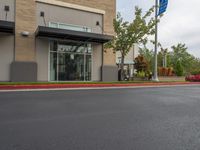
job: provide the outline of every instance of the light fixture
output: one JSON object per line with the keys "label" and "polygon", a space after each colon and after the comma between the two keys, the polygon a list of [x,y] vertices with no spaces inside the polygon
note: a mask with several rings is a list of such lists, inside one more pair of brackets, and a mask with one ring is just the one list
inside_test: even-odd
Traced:
{"label": "light fixture", "polygon": [[43,19],[44,25],[46,26],[45,13],[46,12],[42,11],[40,13],[40,17],[44,18]]}
{"label": "light fixture", "polygon": [[5,19],[7,22],[7,13],[9,12],[10,8],[8,5],[5,5],[4,10],[6,12]]}
{"label": "light fixture", "polygon": [[21,34],[22,36],[26,37],[30,35],[30,32],[26,31],[22,31]]}
{"label": "light fixture", "polygon": [[4,9],[7,13],[10,9],[10,7],[6,5],[4,8]]}
{"label": "light fixture", "polygon": [[46,16],[45,15],[45,14],[42,10],[40,13],[41,18],[42,17]]}
{"label": "light fixture", "polygon": [[98,20],[96,23],[96,26],[100,26],[100,22]]}
{"label": "light fixture", "polygon": [[101,30],[102,34],[104,32],[104,28],[100,23],[99,21],[96,21],[96,26],[98,26]]}

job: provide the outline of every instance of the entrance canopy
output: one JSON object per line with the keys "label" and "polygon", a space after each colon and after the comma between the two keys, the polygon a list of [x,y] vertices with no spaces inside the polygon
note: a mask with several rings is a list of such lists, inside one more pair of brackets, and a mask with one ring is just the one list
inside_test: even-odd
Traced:
{"label": "entrance canopy", "polygon": [[14,22],[4,21],[0,20],[0,33],[5,33],[14,34],[14,30],[15,26]]}
{"label": "entrance canopy", "polygon": [[64,39],[77,41],[86,42],[104,43],[109,42],[111,39],[112,41],[113,36],[101,34],[99,34],[87,32],[76,31],[63,29],[54,28],[41,26],[38,26],[36,33],[36,37],[54,38],[59,39]]}

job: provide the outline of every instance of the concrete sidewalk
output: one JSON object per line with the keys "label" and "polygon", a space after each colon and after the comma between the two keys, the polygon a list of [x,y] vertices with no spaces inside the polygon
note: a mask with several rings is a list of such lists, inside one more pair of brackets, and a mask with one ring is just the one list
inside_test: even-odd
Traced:
{"label": "concrete sidewalk", "polygon": [[159,83],[118,83],[106,83],[100,84],[102,83],[96,84],[91,84],[93,83],[87,84],[88,83],[82,84],[48,84],[26,85],[0,85],[0,91],[7,90],[20,90],[37,89],[66,89],[86,88],[109,88],[116,87],[114,88],[121,87],[141,87],[156,86],[154,87],[161,86],[168,86],[185,85],[200,85],[200,82],[163,82]]}

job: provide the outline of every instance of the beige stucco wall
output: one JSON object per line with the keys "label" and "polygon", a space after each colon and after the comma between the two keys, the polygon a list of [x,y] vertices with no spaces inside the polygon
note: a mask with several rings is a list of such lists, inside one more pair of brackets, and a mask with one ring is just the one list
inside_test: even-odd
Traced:
{"label": "beige stucco wall", "polygon": [[15,0],[0,0],[0,20],[5,20],[6,16],[5,18],[6,14],[6,11],[5,13],[4,8],[6,5],[10,7],[10,10],[7,14],[7,21],[14,21],[15,19]]}
{"label": "beige stucco wall", "polygon": [[[0,81],[10,81],[10,65],[14,58],[14,36],[6,34],[0,33]],[[6,20],[6,12],[4,11],[4,7],[7,6],[9,6],[9,12],[7,14],[7,21],[14,21],[15,17],[14,18],[15,6],[15,0],[0,0],[0,20]]]}
{"label": "beige stucco wall", "polygon": [[137,56],[138,58],[139,52],[139,48],[137,44],[135,44],[134,47],[134,60]]}
{"label": "beige stucco wall", "polygon": [[114,33],[113,28],[112,18],[115,18],[116,12],[116,0],[58,0],[60,1],[67,2],[69,3],[81,5],[90,7],[100,9],[105,11],[104,20],[104,32],[108,34],[112,34]]}
{"label": "beige stucco wall", "polygon": [[[129,63],[134,61],[134,60],[139,54],[139,49],[137,44],[135,44],[130,50],[126,56],[125,57],[125,63]],[[116,63],[120,63],[121,59],[121,54],[118,50],[116,53]]]}
{"label": "beige stucco wall", "polygon": [[[129,63],[133,62],[134,58],[134,48],[132,47],[125,57],[124,61],[125,63]],[[116,53],[116,62],[117,64],[121,62],[121,53],[122,52],[118,51]]]}
{"label": "beige stucco wall", "polygon": [[56,6],[42,3],[37,3],[37,10],[36,8],[37,16],[37,25],[45,26],[44,21],[42,17],[40,17],[40,13],[42,10],[45,14],[45,20],[48,27],[50,21],[51,22],[56,22],[69,24],[74,25],[82,26],[91,28],[93,33],[102,33],[102,28],[98,26],[96,26],[96,22],[99,21],[101,25],[103,21],[103,15],[79,10]]}
{"label": "beige stucco wall", "polygon": [[10,65],[13,60],[14,56],[14,36],[4,35],[0,35],[0,81],[10,81]]}
{"label": "beige stucco wall", "polygon": [[48,62],[49,56],[49,41],[46,39],[36,39],[36,61],[38,66],[38,70],[37,75],[38,81],[48,81],[48,71],[49,67],[48,63],[50,62]]}
{"label": "beige stucco wall", "polygon": [[101,74],[102,58],[102,45],[96,44],[93,45],[93,49],[92,56],[93,54],[92,58],[93,60],[92,69],[92,81],[100,81],[101,79]]}

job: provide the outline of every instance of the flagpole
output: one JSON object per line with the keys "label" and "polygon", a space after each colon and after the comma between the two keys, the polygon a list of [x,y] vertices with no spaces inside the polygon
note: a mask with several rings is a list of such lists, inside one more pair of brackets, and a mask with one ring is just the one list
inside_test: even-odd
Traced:
{"label": "flagpole", "polygon": [[158,75],[158,73],[157,68],[158,70],[157,65],[157,53],[158,49],[157,51],[158,47],[158,26],[157,22],[158,18],[158,0],[155,0],[155,19],[156,23],[155,28],[155,45],[154,60],[154,70],[153,79],[151,80],[158,82],[159,82]]}

